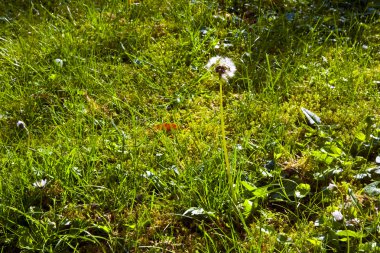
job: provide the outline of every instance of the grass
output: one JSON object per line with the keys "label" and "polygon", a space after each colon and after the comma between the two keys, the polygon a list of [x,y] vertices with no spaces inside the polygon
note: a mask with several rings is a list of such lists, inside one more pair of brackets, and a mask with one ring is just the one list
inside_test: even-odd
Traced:
{"label": "grass", "polygon": [[[379,252],[380,200],[379,166],[380,128],[379,108],[380,56],[379,5],[374,1],[298,1],[187,1],[183,0],[103,1],[27,1],[0,2],[0,99],[0,178],[0,243],[2,252],[365,252]],[[231,58],[237,67],[236,75],[223,87],[224,127],[221,123],[220,79],[205,69],[208,59],[217,55]],[[234,187],[231,192],[222,145],[226,141]],[[318,116],[322,122],[310,124],[301,107]]]}

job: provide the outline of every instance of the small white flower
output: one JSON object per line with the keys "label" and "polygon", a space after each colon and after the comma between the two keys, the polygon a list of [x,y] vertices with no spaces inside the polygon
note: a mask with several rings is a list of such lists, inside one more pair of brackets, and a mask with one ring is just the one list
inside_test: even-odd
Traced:
{"label": "small white flower", "polygon": [[334,184],[332,183],[331,183],[327,186],[328,191],[329,190],[332,191],[338,187]]}
{"label": "small white flower", "polygon": [[341,212],[337,210],[333,212],[332,211],[332,216],[333,216],[335,221],[339,221],[343,220],[343,216]]}
{"label": "small white flower", "polygon": [[17,123],[17,127],[22,129],[26,129],[26,124],[22,121],[18,121]]}
{"label": "small white flower", "polygon": [[233,77],[236,71],[236,67],[232,60],[231,59],[227,57],[215,56],[210,59],[205,67],[210,70],[217,72],[220,76],[221,77],[227,81],[228,79]]}
{"label": "small white flower", "polygon": [[25,130],[28,135],[29,133],[29,132],[27,128],[25,123],[24,122],[19,120],[16,124],[18,128]]}
{"label": "small white flower", "polygon": [[361,220],[357,218],[353,218],[353,219],[346,221],[346,226],[359,226],[361,221],[359,221]]}
{"label": "small white flower", "polygon": [[42,188],[46,185],[47,181],[46,179],[43,179],[34,183],[33,184],[34,187],[38,188]]}
{"label": "small white flower", "polygon": [[51,228],[56,228],[56,223],[52,221],[51,222],[49,218],[48,221],[49,222],[47,222],[49,226],[53,227]]}
{"label": "small white flower", "polygon": [[233,47],[233,44],[229,43],[224,43],[220,44],[219,42],[213,47],[216,49],[220,49],[221,47],[222,45],[223,47],[224,48]]}
{"label": "small white flower", "polygon": [[145,178],[149,178],[154,177],[154,174],[150,171],[144,171],[146,172],[141,175]]}
{"label": "small white flower", "polygon": [[63,67],[63,60],[58,58],[54,60],[54,62],[57,66],[62,67]]}

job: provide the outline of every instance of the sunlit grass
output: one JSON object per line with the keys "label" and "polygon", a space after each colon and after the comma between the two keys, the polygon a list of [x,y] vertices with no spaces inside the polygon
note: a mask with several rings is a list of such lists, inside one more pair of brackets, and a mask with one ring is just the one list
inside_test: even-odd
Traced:
{"label": "sunlit grass", "polygon": [[[1,152],[0,187],[0,243],[2,251],[83,252],[197,252],[375,252],[379,250],[379,147],[379,89],[380,79],[379,6],[374,2],[314,1],[314,6],[306,1],[295,4],[290,1],[97,1],[41,1],[37,2],[17,1],[10,4],[0,3],[0,99],[0,148]],[[225,82],[204,67],[215,56],[230,57],[237,67],[235,75]],[[321,122],[310,124],[301,107],[318,116]]]}

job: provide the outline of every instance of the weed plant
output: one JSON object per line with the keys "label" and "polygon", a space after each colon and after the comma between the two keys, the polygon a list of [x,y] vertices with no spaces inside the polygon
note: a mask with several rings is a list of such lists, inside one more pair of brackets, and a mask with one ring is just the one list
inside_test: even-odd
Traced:
{"label": "weed plant", "polygon": [[[221,0],[101,0],[97,1],[83,0],[17,0],[0,2],[0,232],[1,252],[380,252],[380,106],[380,5],[375,1],[318,0],[314,1],[266,0],[237,1]],[[221,100],[220,79],[205,68],[208,61],[215,56],[230,57],[238,69],[224,86]],[[223,126],[220,118],[222,106],[225,121]],[[226,168],[230,167],[233,177],[228,177]]]}

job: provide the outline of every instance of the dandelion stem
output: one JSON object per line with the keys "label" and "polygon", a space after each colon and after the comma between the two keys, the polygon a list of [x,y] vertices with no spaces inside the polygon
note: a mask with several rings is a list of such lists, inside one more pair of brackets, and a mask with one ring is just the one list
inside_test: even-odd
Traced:
{"label": "dandelion stem", "polygon": [[227,149],[226,140],[225,128],[224,119],[223,99],[223,79],[221,78],[219,79],[220,87],[220,112],[222,136],[222,144],[224,156],[224,158],[226,166],[226,172],[228,180],[230,190],[230,194],[232,198],[234,203],[236,203],[236,198],[234,189],[233,184],[233,180],[231,171],[231,167],[229,161]]}

